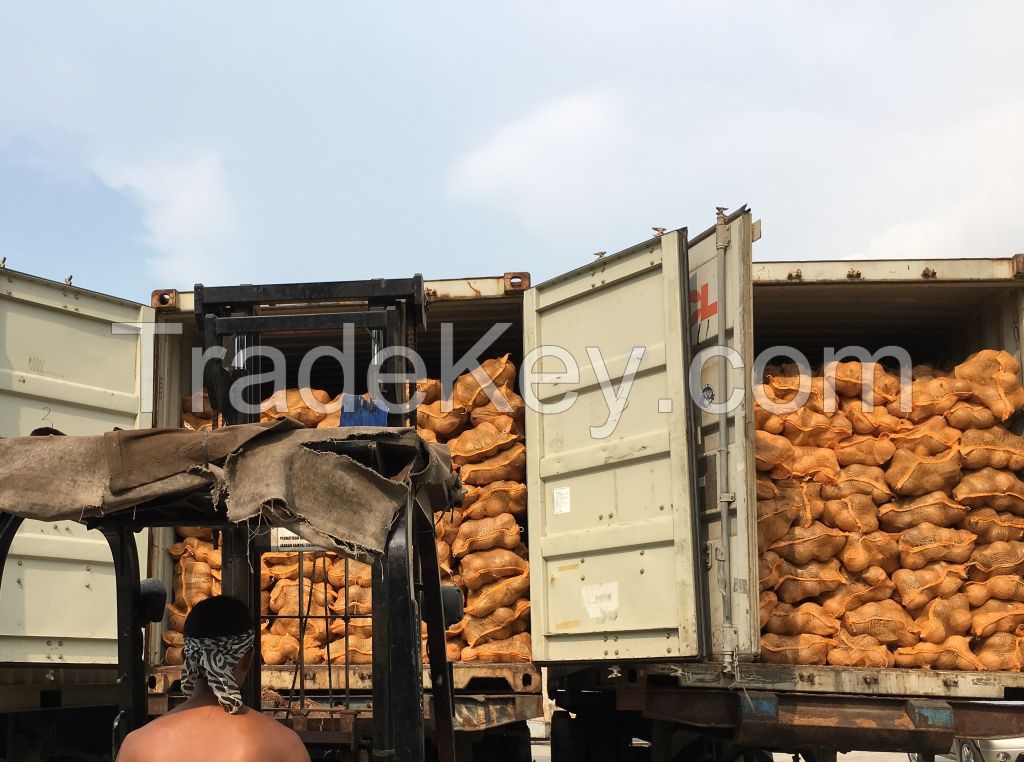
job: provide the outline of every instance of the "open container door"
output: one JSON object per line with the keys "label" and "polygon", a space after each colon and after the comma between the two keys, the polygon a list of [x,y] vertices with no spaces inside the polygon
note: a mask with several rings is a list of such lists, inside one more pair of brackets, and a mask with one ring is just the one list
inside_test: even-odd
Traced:
{"label": "open container door", "polygon": [[750,375],[754,360],[752,273],[752,244],[760,235],[760,221],[754,222],[749,209],[743,207],[729,215],[720,209],[715,226],[689,240],[690,326],[694,359],[690,381],[700,427],[701,526],[708,611],[709,658],[730,663],[751,658],[759,652],[759,638],[756,517],[756,492]]}
{"label": "open container door", "polygon": [[[143,328],[154,321],[152,308],[6,269],[0,269],[0,437],[24,436],[39,428],[50,427],[69,435],[96,435],[116,428],[141,428],[151,426],[148,399],[152,394],[153,334]],[[114,567],[109,546],[100,531],[87,531],[77,522],[45,523],[25,520],[14,539],[5,565],[0,593],[0,663],[39,663],[48,665],[117,664]],[[136,537],[141,555],[146,547],[144,534]]]}
{"label": "open container door", "polygon": [[[524,296],[524,359],[520,384],[526,404],[533,651],[536,662],[554,662],[697,657],[702,653],[697,576],[698,557],[689,400],[685,391],[689,323],[686,230],[668,233],[530,289]],[[605,372],[615,390],[629,395],[617,421],[599,381]],[[531,383],[530,374],[565,374],[559,383]],[[562,412],[538,409],[537,401],[550,405],[564,399]]]}

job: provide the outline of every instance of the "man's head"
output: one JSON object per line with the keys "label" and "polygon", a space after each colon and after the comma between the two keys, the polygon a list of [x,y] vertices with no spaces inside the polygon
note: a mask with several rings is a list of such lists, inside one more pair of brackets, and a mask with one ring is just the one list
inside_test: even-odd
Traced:
{"label": "man's head", "polygon": [[254,639],[252,618],[248,607],[239,599],[228,596],[217,596],[200,601],[189,613],[184,624],[184,640],[182,683],[183,691],[190,696],[195,689],[197,680],[201,678],[214,693],[222,707],[234,714],[242,708],[239,686],[244,680],[252,660]]}

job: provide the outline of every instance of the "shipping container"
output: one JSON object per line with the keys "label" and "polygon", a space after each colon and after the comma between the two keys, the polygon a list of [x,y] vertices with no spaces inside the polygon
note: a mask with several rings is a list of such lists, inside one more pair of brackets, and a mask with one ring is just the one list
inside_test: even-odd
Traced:
{"label": "shipping container", "polygon": [[[905,347],[916,362],[953,363],[980,348],[1002,348],[1021,360],[1020,324],[1024,258],[952,260],[754,262],[753,249],[761,224],[743,207],[700,234],[674,230],[531,288],[527,274],[425,282],[429,326],[409,337],[435,376],[443,364],[441,334],[450,323],[456,356],[468,350],[497,323],[509,324],[481,357],[505,354],[550,378],[531,387],[539,402],[555,405],[571,393],[574,402],[561,412],[527,411],[533,665],[455,666],[463,729],[500,728],[541,713],[539,665],[548,667],[548,690],[564,710],[553,719],[552,755],[561,759],[627,759],[633,737],[651,742],[655,760],[698,739],[724,755],[739,749],[788,749],[827,759],[837,749],[913,750],[927,754],[948,746],[955,732],[975,736],[1024,733],[1019,713],[993,702],[1024,696],[1024,677],[1021,673],[785,666],[760,662],[751,368],[768,347],[790,346],[820,364],[825,347],[862,346],[872,353],[893,344]],[[195,320],[193,293],[164,290],[152,294],[156,318],[153,426],[179,426],[182,394],[195,386],[192,357],[202,342]],[[160,626],[149,629],[153,713],[169,707],[176,675],[161,665]],[[169,581],[171,529],[149,534],[149,575]],[[288,384],[311,336],[297,334],[274,339],[288,361]],[[338,372],[327,364],[314,366],[314,386],[339,392]],[[294,668],[265,668],[265,685],[288,687]],[[261,314],[301,314],[306,305],[267,304]],[[365,695],[368,675],[357,670],[347,675],[351,691]],[[310,672],[313,686],[332,674],[324,669]],[[369,340],[358,336],[358,356],[368,357]],[[738,399],[719,413],[715,404]]]}

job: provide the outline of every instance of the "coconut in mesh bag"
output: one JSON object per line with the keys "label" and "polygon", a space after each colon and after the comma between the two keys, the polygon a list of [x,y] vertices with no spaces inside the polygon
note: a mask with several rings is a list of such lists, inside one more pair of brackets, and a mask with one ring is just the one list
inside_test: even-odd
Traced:
{"label": "coconut in mesh bag", "polygon": [[901,605],[890,599],[880,601],[867,603],[854,610],[847,611],[842,620],[844,628],[853,635],[870,635],[886,646],[911,646],[919,641],[914,621]]}
{"label": "coconut in mesh bag", "polygon": [[938,527],[929,523],[924,523],[902,532],[899,545],[901,564],[906,569],[915,570],[923,568],[932,562],[941,561],[949,563],[964,563],[970,559],[975,547],[976,535],[965,530]]}
{"label": "coconut in mesh bag", "polygon": [[834,445],[835,452],[838,463],[842,466],[854,465],[879,466],[884,465],[893,457],[896,447],[888,437],[878,437],[863,435],[854,435]]}
{"label": "coconut in mesh bag", "polygon": [[793,444],[783,436],[771,434],[763,431],[755,431],[755,463],[757,471],[767,471],[772,478],[784,479],[791,474],[794,455]]}
{"label": "coconut in mesh bag", "polygon": [[777,595],[772,590],[765,590],[760,592],[759,597],[759,612],[760,628],[763,630],[768,620],[778,603]]}
{"label": "coconut in mesh bag", "polygon": [[470,463],[460,467],[460,475],[465,485],[482,486],[498,481],[511,481],[522,482],[525,477],[526,458],[524,444],[516,443],[510,447],[487,459],[476,463]]}
{"label": "coconut in mesh bag", "polygon": [[838,619],[843,617],[847,611],[855,609],[869,602],[875,602],[891,598],[896,588],[894,584],[882,568],[875,566],[867,569],[856,579],[821,596],[820,600],[825,611],[832,616]]}
{"label": "coconut in mesh bag", "polygon": [[991,671],[1024,671],[1024,641],[1018,631],[1017,633],[999,632],[982,639],[977,643],[974,649],[975,654],[983,669]]}
{"label": "coconut in mesh bag", "polygon": [[986,545],[991,543],[1003,541],[1018,542],[1024,540],[1024,517],[1008,512],[998,512],[990,508],[981,508],[968,512],[964,519],[962,527],[978,536],[978,545]]}
{"label": "coconut in mesh bag", "polygon": [[858,398],[842,400],[841,407],[844,414],[851,423],[854,433],[861,435],[877,436],[882,435],[889,435],[902,431],[909,430],[913,425],[910,421],[890,414],[884,406],[876,406],[871,410]]}
{"label": "coconut in mesh bag", "polygon": [[976,608],[981,606],[991,599],[995,599],[1008,602],[1019,602],[1024,603],[1024,579],[1017,575],[995,575],[983,582],[969,582],[963,587],[963,591],[971,606]]}
{"label": "coconut in mesh bag", "polygon": [[899,415],[904,415],[915,423],[936,416],[941,416],[953,407],[957,402],[970,397],[973,391],[973,383],[952,377],[924,377],[913,381],[911,388],[911,408],[906,414],[898,409],[899,401],[889,403],[890,412]]}
{"label": "coconut in mesh bag", "polygon": [[1002,575],[1012,575],[1019,576],[1024,574],[1024,542],[995,542],[984,546],[978,546],[970,558],[968,566],[968,576],[975,581],[984,581],[993,576]]}
{"label": "coconut in mesh bag", "polygon": [[486,584],[505,577],[515,576],[525,573],[529,566],[528,561],[512,551],[501,548],[497,548],[489,550],[470,554],[463,557],[460,563],[460,572],[466,587],[471,590],[475,590]]}
{"label": "coconut in mesh bag", "polygon": [[810,634],[804,634],[789,636],[770,633],[761,636],[761,660],[768,663],[802,665],[824,664],[832,642],[831,638]]}
{"label": "coconut in mesh bag", "polygon": [[783,559],[773,552],[767,551],[760,554],[759,558],[758,569],[759,589],[763,591],[776,588],[781,580],[781,571],[784,563]]}
{"label": "coconut in mesh bag", "polygon": [[971,651],[969,638],[962,636],[952,636],[942,643],[920,642],[914,645],[895,649],[896,666],[928,668],[939,670],[961,670],[978,671],[983,669],[983,665]]}
{"label": "coconut in mesh bag", "polygon": [[990,507],[998,511],[1005,511],[1024,516],[1024,483],[1012,473],[991,468],[985,468],[966,474],[953,489],[952,495],[955,500],[971,507]]}
{"label": "coconut in mesh bag", "polygon": [[814,522],[808,527],[793,527],[781,538],[770,546],[770,549],[789,562],[798,565],[803,565],[812,561],[824,562],[836,556],[846,544],[847,537],[844,532],[827,526],[819,522]]}
{"label": "coconut in mesh bag", "polygon": [[767,632],[779,635],[790,635],[811,634],[830,637],[838,633],[840,624],[838,619],[829,614],[822,606],[813,602],[806,602],[797,606],[781,603],[777,604],[769,616],[765,628]]}
{"label": "coconut in mesh bag", "polygon": [[876,505],[888,504],[894,496],[885,479],[884,471],[879,466],[870,466],[859,464],[852,464],[842,468],[837,482],[833,485],[820,485],[820,496],[825,500],[834,500],[849,497],[856,494],[869,496]]}
{"label": "coconut in mesh bag", "polygon": [[531,639],[529,633],[524,632],[513,636],[505,640],[497,640],[481,644],[475,647],[468,646],[462,650],[461,660],[468,662],[482,662],[503,663],[526,662],[530,661],[532,657]]}
{"label": "coconut in mesh bag", "polygon": [[500,416],[485,421],[449,440],[448,444],[454,464],[461,466],[470,463],[478,463],[494,456],[516,443],[520,438],[510,417]]}
{"label": "coconut in mesh bag", "polygon": [[803,407],[784,416],[783,435],[796,446],[815,447],[830,447],[852,435],[852,425],[842,413],[827,415]]}
{"label": "coconut in mesh bag", "polygon": [[908,430],[891,435],[891,440],[897,449],[906,449],[919,455],[937,455],[957,445],[961,438],[961,431],[948,426],[944,418],[940,416],[935,416],[919,423]]}
{"label": "coconut in mesh bag", "polygon": [[1008,353],[1002,350],[987,349],[973,354],[953,369],[956,378],[974,382],[972,398],[988,407],[999,420],[1006,420],[1017,410],[1024,405],[1024,389],[1021,384],[1019,363]]}
{"label": "coconut in mesh bag", "polygon": [[945,642],[952,635],[964,635],[970,631],[972,623],[972,615],[967,597],[960,593],[947,598],[936,598],[928,602],[917,614],[916,623],[922,640],[936,644]]}
{"label": "coconut in mesh bag", "polygon": [[811,562],[801,566],[794,566],[783,560],[779,572],[780,582],[775,590],[781,602],[796,603],[834,590],[847,581],[841,571],[837,558],[824,563]]}
{"label": "coconut in mesh bag", "polygon": [[[937,491],[948,492],[959,482],[962,476],[959,453],[956,449],[951,449],[933,456],[921,455],[905,449],[900,449],[895,452],[886,473],[886,481],[897,495],[907,497],[914,497]],[[954,498],[961,502],[960,498],[954,492]]]}
{"label": "coconut in mesh bag", "polygon": [[836,640],[836,645],[829,650],[827,657],[828,664],[839,667],[889,668],[895,665],[895,659],[891,651],[870,635],[863,635],[855,636],[841,629]]}
{"label": "coconut in mesh bag", "polygon": [[451,544],[453,556],[459,558],[470,553],[498,548],[511,549],[520,544],[520,529],[513,514],[499,514],[501,515],[475,520],[464,520],[459,526],[455,537]]}
{"label": "coconut in mesh bag", "polygon": [[793,461],[791,473],[795,478],[808,480],[823,484],[833,484],[838,481],[840,473],[840,467],[835,450],[828,448],[804,447],[794,446],[793,451]]}
{"label": "coconut in mesh bag", "polygon": [[889,532],[902,532],[924,523],[928,523],[939,527],[948,527],[960,525],[967,518],[967,507],[951,499],[946,493],[937,491],[915,498],[903,498],[880,507],[878,514],[881,527]]}
{"label": "coconut in mesh bag", "polygon": [[873,500],[868,495],[855,494],[836,500],[825,501],[823,520],[828,525],[847,532],[866,533],[871,533],[878,530],[878,510]]}
{"label": "coconut in mesh bag", "polygon": [[985,637],[1000,632],[1014,632],[1024,624],[1024,602],[1014,602],[991,599],[979,607],[972,609],[972,621],[971,630],[976,637]]}
{"label": "coconut in mesh bag", "polygon": [[880,567],[886,574],[891,574],[899,568],[899,549],[896,536],[885,532],[878,531],[867,534],[851,533],[839,557],[844,569],[854,574],[861,573],[872,567]]}
{"label": "coconut in mesh bag", "polygon": [[1018,471],[1024,469],[1024,438],[1012,433],[1003,427],[997,425],[986,429],[973,429],[963,432],[960,446],[962,463],[965,468],[978,469],[988,467]]}
{"label": "coconut in mesh bag", "polygon": [[918,570],[899,569],[891,575],[903,605],[912,610],[919,609],[936,597],[949,597],[960,591],[966,577],[966,566],[937,562]]}
{"label": "coconut in mesh bag", "polygon": [[463,504],[463,516],[468,519],[478,519],[497,516],[503,513],[518,515],[525,513],[527,505],[527,490],[526,485],[519,482],[509,481],[496,481],[482,487],[469,487]]}
{"label": "coconut in mesh bag", "polygon": [[774,543],[786,535],[801,515],[801,506],[797,503],[780,498],[757,501],[756,509],[757,515],[757,539],[759,552],[763,552]]}
{"label": "coconut in mesh bag", "polygon": [[962,431],[970,429],[981,429],[988,428],[994,425],[996,421],[995,416],[989,408],[983,404],[971,401],[961,401],[954,404],[944,415],[949,425]]}

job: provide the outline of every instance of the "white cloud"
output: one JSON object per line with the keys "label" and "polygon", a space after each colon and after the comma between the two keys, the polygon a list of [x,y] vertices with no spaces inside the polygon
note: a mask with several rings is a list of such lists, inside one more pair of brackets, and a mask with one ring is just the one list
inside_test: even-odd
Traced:
{"label": "white cloud", "polygon": [[625,138],[623,104],[608,93],[577,94],[544,104],[532,113],[502,128],[480,146],[459,160],[450,173],[448,191],[457,200],[506,210],[526,225],[542,233],[577,223],[582,215],[592,214],[612,183],[623,183],[622,173],[629,170],[622,163]]}
{"label": "white cloud", "polygon": [[148,236],[147,244],[158,253],[148,262],[159,283],[190,284],[200,277],[212,282],[229,280],[225,259],[236,247],[238,237],[236,209],[229,188],[228,179],[219,153],[204,148],[173,158],[155,158],[139,161],[103,159],[95,163],[94,172],[109,187],[127,194],[140,206]]}

